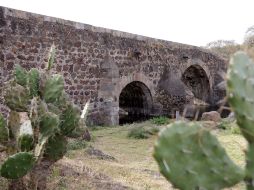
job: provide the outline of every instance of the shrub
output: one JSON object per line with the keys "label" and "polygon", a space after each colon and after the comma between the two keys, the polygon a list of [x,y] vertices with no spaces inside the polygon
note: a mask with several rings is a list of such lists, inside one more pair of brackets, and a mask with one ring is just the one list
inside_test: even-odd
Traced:
{"label": "shrub", "polygon": [[83,149],[87,147],[87,142],[84,140],[76,139],[72,139],[72,140],[68,142],[67,147],[68,152],[70,150],[76,150]]}
{"label": "shrub", "polygon": [[228,131],[233,134],[241,134],[241,131],[236,122],[237,121],[231,121],[227,119],[223,119],[222,121],[218,126],[218,128],[224,130]]}
{"label": "shrub", "polygon": [[146,139],[153,135],[157,134],[159,130],[157,127],[144,127],[140,126],[142,127],[135,127],[130,130],[128,134],[129,139],[130,138],[141,139]]}
{"label": "shrub", "polygon": [[158,125],[165,125],[170,123],[170,119],[164,116],[158,116],[160,117],[155,117],[151,119],[152,123]]}

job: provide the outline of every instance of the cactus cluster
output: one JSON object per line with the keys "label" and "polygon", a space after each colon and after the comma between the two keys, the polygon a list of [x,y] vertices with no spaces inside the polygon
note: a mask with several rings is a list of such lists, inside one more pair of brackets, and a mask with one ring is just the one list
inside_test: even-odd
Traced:
{"label": "cactus cluster", "polygon": [[229,157],[214,135],[208,130],[196,123],[186,122],[182,121],[173,123],[159,133],[159,137],[155,145],[154,157],[158,163],[161,173],[177,188],[185,190],[194,189],[201,189],[208,190],[221,189],[232,186],[244,180],[248,190],[254,190],[254,64],[244,52],[238,52],[231,58],[229,68],[227,74],[227,95],[229,103],[235,113],[238,125],[243,135],[246,139],[248,143],[248,148],[246,152],[246,163],[245,170],[238,167]]}
{"label": "cactus cluster", "polygon": [[6,122],[0,113],[0,144],[5,147],[9,156],[2,165],[0,171],[1,176],[10,179],[18,179],[30,172],[34,166],[44,159],[55,161],[61,158],[65,154],[67,141],[66,138],[78,125],[80,117],[80,110],[69,100],[67,95],[64,90],[64,80],[62,76],[58,74],[52,74],[51,68],[53,64],[55,51],[52,47],[49,59],[47,69],[44,71],[33,68],[28,71],[18,65],[15,66],[14,75],[14,79],[7,82],[5,89],[5,104],[10,108],[10,112]]}

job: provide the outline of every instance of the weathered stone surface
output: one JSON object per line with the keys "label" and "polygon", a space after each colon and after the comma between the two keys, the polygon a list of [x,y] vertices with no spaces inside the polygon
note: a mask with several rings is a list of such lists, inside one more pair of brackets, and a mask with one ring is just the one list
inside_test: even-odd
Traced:
{"label": "weathered stone surface", "polygon": [[210,121],[219,122],[221,119],[220,113],[219,113],[216,111],[212,111],[208,112],[204,112],[202,115],[202,116],[201,120],[208,121]]}
{"label": "weathered stone surface", "polygon": [[[121,93],[126,86],[131,83],[134,88],[135,96],[128,96],[132,104],[125,104],[138,119],[143,113],[153,115],[170,114],[172,110],[182,110],[184,105],[192,102],[193,96],[213,105],[225,95],[225,91],[215,88],[222,79],[218,73],[226,70],[227,65],[225,61],[208,51],[198,47],[160,40],[88,25],[11,9],[0,7],[0,78],[0,86],[10,78],[15,63],[19,64],[28,70],[33,67],[44,68],[50,46],[54,43],[56,47],[56,61],[54,69],[64,76],[66,90],[75,103],[83,107],[89,99],[91,103],[88,118],[88,122],[93,125],[116,125],[119,121],[119,103]],[[0,111],[7,115],[8,109],[3,105],[2,88],[0,88]],[[134,107],[138,105],[138,110]],[[140,83],[143,85],[134,85]]]}

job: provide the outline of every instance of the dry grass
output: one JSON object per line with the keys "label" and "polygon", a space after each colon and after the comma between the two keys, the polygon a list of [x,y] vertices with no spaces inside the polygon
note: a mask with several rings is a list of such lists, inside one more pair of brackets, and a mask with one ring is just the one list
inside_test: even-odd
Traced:
{"label": "dry grass", "polygon": [[[154,125],[148,122],[111,128],[102,128],[92,131],[92,133],[95,139],[91,144],[94,148],[100,150],[105,154],[115,157],[115,160],[103,160],[91,155],[88,155],[84,150],[78,151],[73,151],[69,152],[67,157],[59,162],[63,165],[67,165],[88,174],[89,178],[83,178],[83,180],[76,182],[71,182],[71,179],[66,179],[68,184],[65,189],[70,189],[75,188],[70,184],[76,183],[75,189],[83,189],[78,186],[87,184],[87,189],[113,189],[110,186],[101,188],[102,187],[97,185],[104,182],[100,179],[91,181],[94,175],[99,175],[106,176],[109,183],[114,184],[116,189],[123,186],[128,189],[149,189],[164,190],[173,189],[170,183],[168,183],[158,171],[157,165],[152,156],[153,152],[153,145],[157,137],[153,136],[148,139],[132,139],[127,137],[130,130],[135,127],[141,127],[145,126],[150,127]],[[220,131],[216,131],[214,132],[227,150],[229,155],[235,162],[241,166],[245,165],[243,149],[246,147],[246,143],[242,136]],[[237,190],[245,189],[243,183],[242,183],[230,189]],[[86,167],[89,167],[90,174]],[[83,167],[86,168],[85,170],[80,169]]]}
{"label": "dry grass", "polygon": [[[87,189],[96,190],[106,190],[139,189],[164,190],[173,189],[170,183],[169,184],[159,172],[157,165],[152,156],[153,152],[153,146],[156,139],[156,134],[147,139],[136,139],[128,138],[128,133],[132,128],[146,126],[150,127],[154,125],[150,122],[143,123],[109,128],[99,128],[91,132],[95,139],[87,147],[91,146],[96,150],[101,150],[98,151],[100,155],[88,153],[87,149],[70,150],[65,157],[57,162],[53,168],[51,176],[48,179],[48,190],[83,190]],[[227,150],[230,156],[235,162],[241,166],[244,166],[244,156],[243,149],[247,146],[243,136],[221,131],[214,131],[214,133],[222,143]],[[243,183],[241,183],[231,189],[238,190],[245,189]]]}

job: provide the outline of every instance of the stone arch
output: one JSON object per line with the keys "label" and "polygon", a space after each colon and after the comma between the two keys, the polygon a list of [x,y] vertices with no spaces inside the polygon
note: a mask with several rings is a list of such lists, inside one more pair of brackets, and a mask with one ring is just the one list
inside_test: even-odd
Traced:
{"label": "stone arch", "polygon": [[139,81],[132,81],[123,88],[119,96],[119,122],[120,124],[128,122],[133,122],[143,120],[149,118],[150,115],[152,110],[153,101],[151,93],[148,87],[143,83]]}
{"label": "stone arch", "polygon": [[193,64],[195,65],[190,65],[190,66],[186,68],[182,74],[181,79],[184,83],[189,89],[193,94],[195,98],[197,98],[203,101],[209,101],[211,90],[211,83],[209,79],[209,76],[206,71],[202,66],[198,64]]}

